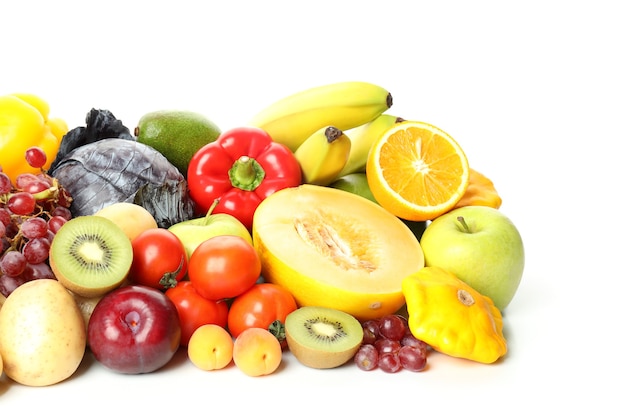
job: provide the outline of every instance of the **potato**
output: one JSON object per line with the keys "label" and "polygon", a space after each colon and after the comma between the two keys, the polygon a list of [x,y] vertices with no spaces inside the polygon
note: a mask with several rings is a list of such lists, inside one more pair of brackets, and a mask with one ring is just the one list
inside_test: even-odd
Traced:
{"label": "potato", "polygon": [[4,371],[9,378],[21,384],[29,386],[46,386],[60,382],[70,377],[78,369],[86,350],[86,333],[84,320],[76,301],[64,286],[54,279],[37,279],[21,285],[11,293],[0,310],[0,354],[4,363]]}

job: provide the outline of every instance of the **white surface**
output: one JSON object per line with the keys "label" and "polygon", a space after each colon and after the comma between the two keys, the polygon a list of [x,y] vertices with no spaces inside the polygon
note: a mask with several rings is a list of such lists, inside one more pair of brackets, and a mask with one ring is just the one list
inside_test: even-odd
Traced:
{"label": "white surface", "polygon": [[617,416],[621,407],[621,378],[624,374],[623,317],[625,220],[622,210],[625,77],[623,16],[617,2],[470,2],[367,2],[206,2],[203,7],[181,0],[174,2],[124,2],[114,1],[86,3],[51,2],[35,6],[23,1],[0,6],[0,93],[31,91],[49,100],[53,114],[64,117],[72,128],[82,124],[91,107],[109,109],[130,128],[146,111],[178,107],[203,112],[224,129],[244,124],[258,109],[287,94],[319,84],[344,80],[366,80],[386,86],[395,98],[391,114],[428,121],[447,131],[460,142],[474,167],[492,178],[504,201],[501,210],[516,223],[526,243],[526,269],[517,295],[504,313],[509,352],[502,362],[490,367],[432,354],[427,372],[386,375],[381,371],[366,373],[350,367],[320,372],[302,367],[289,355],[277,374],[254,380],[233,369],[212,373],[199,372],[182,355],[165,369],[149,376],[120,376],[87,359],[73,379],[51,387],[29,389],[0,378],[0,413],[63,410],[71,415],[139,410],[172,411],[180,415],[207,414],[220,409],[284,414],[349,412],[356,415],[379,411],[434,415],[516,415],[578,412]]}

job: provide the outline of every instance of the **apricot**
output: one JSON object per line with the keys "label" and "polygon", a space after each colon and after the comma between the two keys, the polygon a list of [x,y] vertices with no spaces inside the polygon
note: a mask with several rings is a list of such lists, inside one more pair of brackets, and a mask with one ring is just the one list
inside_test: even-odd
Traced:
{"label": "apricot", "polygon": [[206,324],[197,328],[192,334],[188,343],[188,357],[193,364],[200,369],[208,371],[222,369],[229,365],[233,357],[233,347],[234,343],[232,337],[228,331],[219,325],[213,324]]}
{"label": "apricot", "polygon": [[233,349],[233,360],[236,366],[242,371],[249,376],[261,376],[271,374],[277,370],[282,360],[282,348],[280,343],[276,337],[266,329],[260,328],[249,328],[241,332],[234,342]]}
{"label": "apricot", "polygon": [[95,213],[95,215],[107,218],[119,226],[131,240],[144,231],[149,229],[158,227],[156,220],[152,214],[145,208],[137,204],[126,202],[118,202],[104,207]]}

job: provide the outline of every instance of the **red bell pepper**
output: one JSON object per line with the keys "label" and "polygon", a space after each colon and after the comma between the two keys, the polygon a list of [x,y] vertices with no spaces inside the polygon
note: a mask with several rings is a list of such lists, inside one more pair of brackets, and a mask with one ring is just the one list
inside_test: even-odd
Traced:
{"label": "red bell pepper", "polygon": [[251,231],[254,212],[261,201],[275,192],[284,188],[301,185],[302,179],[301,168],[292,151],[284,145],[274,141],[264,130],[254,127],[238,127],[222,133],[215,141],[205,145],[195,153],[189,163],[187,177],[190,196],[195,203],[197,215],[205,215],[218,198],[220,202],[214,207],[212,213],[226,213],[236,217]]}

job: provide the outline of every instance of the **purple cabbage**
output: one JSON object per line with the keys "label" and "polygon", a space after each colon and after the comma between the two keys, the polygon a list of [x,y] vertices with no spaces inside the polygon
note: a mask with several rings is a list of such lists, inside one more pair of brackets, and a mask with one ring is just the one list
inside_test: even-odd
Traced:
{"label": "purple cabbage", "polygon": [[[93,214],[102,208],[116,202],[130,202],[143,206],[154,216],[159,226],[166,228],[176,223],[193,218],[194,212],[193,202],[189,196],[186,180],[179,170],[154,148],[134,140],[125,127],[107,111],[92,110],[87,116],[87,126],[74,129],[63,138],[62,149],[49,171],[70,194],[73,199],[70,209],[74,217]],[[104,134],[119,134],[120,137],[104,138]]]}

